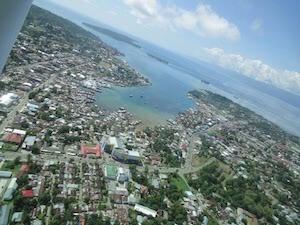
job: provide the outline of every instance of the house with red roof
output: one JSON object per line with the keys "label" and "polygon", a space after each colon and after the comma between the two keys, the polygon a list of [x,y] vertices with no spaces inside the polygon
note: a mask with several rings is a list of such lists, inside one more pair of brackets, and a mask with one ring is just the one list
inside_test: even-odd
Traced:
{"label": "house with red roof", "polygon": [[3,137],[2,136],[2,141],[16,144],[21,144],[22,142],[22,136],[18,134],[12,133],[5,133]]}
{"label": "house with red roof", "polygon": [[88,146],[85,144],[81,144],[81,154],[85,156],[89,154],[93,154],[96,155],[96,156],[101,158],[102,154],[102,149],[100,144],[98,144],[95,146]]}
{"label": "house with red roof", "polygon": [[33,198],[34,197],[33,190],[23,190],[22,193],[23,198]]}

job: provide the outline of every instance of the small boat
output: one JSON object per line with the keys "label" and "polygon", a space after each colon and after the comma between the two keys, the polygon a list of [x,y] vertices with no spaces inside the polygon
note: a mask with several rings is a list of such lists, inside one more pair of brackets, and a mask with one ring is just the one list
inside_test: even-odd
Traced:
{"label": "small boat", "polygon": [[128,96],[131,98],[134,96],[131,94]]}

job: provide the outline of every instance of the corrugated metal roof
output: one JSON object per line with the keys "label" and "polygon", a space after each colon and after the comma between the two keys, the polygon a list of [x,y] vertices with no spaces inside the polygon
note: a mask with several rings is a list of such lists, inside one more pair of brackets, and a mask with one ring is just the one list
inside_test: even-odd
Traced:
{"label": "corrugated metal roof", "polygon": [[10,212],[10,206],[8,205],[3,205],[0,209],[0,225],[7,225],[8,223],[9,216]]}
{"label": "corrugated metal roof", "polygon": [[12,172],[8,171],[0,171],[0,177],[9,178],[12,176]]}

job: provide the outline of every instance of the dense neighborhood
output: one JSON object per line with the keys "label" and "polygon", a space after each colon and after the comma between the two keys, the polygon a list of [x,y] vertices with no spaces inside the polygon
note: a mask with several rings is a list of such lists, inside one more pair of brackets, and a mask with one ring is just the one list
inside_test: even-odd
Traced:
{"label": "dense neighborhood", "polygon": [[159,126],[146,127],[122,106],[116,112],[97,107],[96,94],[107,88],[150,85],[150,81],[120,58],[121,53],[105,44],[98,38],[74,24],[40,8],[33,6],[8,60],[0,79],[0,195],[1,199],[0,224],[48,225],[143,224],[189,224],[204,225],[227,224],[233,225],[280,224],[299,224],[300,196],[299,162],[300,139],[287,133],[249,110],[223,97],[208,91],[192,91],[187,95],[195,102],[196,107],[183,112]]}

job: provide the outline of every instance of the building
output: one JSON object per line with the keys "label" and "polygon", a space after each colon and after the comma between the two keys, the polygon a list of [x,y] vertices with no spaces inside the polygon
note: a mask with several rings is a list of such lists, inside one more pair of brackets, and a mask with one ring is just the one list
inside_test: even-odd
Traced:
{"label": "building", "polygon": [[33,198],[34,197],[33,190],[23,190],[22,193],[23,198]]}
{"label": "building", "polygon": [[22,145],[22,148],[26,149],[30,149],[35,143],[36,139],[36,136],[27,136],[24,141]]}
{"label": "building", "polygon": [[32,225],[43,225],[42,221],[38,219],[36,219],[32,221],[31,224]]}
{"label": "building", "polygon": [[122,147],[122,145],[120,141],[115,137],[109,137],[109,144],[113,146],[114,148],[118,148]]}
{"label": "building", "polygon": [[125,149],[123,148],[116,147],[118,148],[114,148],[112,152],[112,156],[115,160],[123,162],[124,160],[125,162],[125,155],[126,157]]}
{"label": "building", "polygon": [[114,148],[112,154],[112,156],[115,160],[128,163],[139,164],[140,162],[140,156],[139,152],[135,151],[130,151],[124,148]]}
{"label": "building", "polygon": [[22,222],[22,220],[23,212],[15,212],[12,216],[12,221],[11,219],[12,223],[18,223]]}
{"label": "building", "polygon": [[0,171],[0,178],[11,178],[12,174],[12,172],[8,171]]}
{"label": "building", "polygon": [[136,204],[134,208],[134,210],[145,215],[155,217],[157,216],[157,212],[156,211],[144,206],[137,204]]}
{"label": "building", "polygon": [[24,130],[17,129],[13,129],[12,132],[12,133],[17,134],[23,136],[27,135],[26,134],[26,131]]}
{"label": "building", "polygon": [[16,183],[17,179],[18,178],[12,178],[5,193],[4,192],[3,200],[8,201],[9,201],[13,198],[13,194],[17,188],[18,186],[17,181]]}
{"label": "building", "polygon": [[2,141],[15,144],[21,144],[22,142],[22,136],[18,134],[12,133],[5,133],[3,137],[2,136]]}
{"label": "building", "polygon": [[118,204],[127,204],[128,202],[128,190],[126,188],[120,187],[116,187],[116,190],[115,190],[111,192],[110,193],[111,201]]}
{"label": "building", "polygon": [[128,162],[138,164],[140,161],[140,156],[139,152],[135,151],[127,151],[128,156],[127,157]]}
{"label": "building", "polygon": [[27,103],[26,108],[27,106],[27,109],[33,112],[34,112],[38,111],[39,107],[38,105],[30,103]]}
{"label": "building", "polygon": [[188,198],[194,201],[198,200],[197,199],[195,195],[190,191],[186,191],[184,192],[187,197]]}
{"label": "building", "polygon": [[119,167],[118,169],[117,180],[118,182],[123,183],[128,181],[129,180],[129,176],[130,174],[129,169],[124,169],[126,168]]}
{"label": "building", "polygon": [[124,154],[123,152],[125,149],[124,145],[120,142],[120,140],[115,137],[109,137],[109,145],[112,149],[112,156],[116,158],[116,159],[122,161],[120,160],[124,160]]}
{"label": "building", "polygon": [[81,154],[85,156],[89,154],[95,154],[96,156],[101,158],[102,154],[101,155],[102,151],[100,144],[98,144],[95,146],[87,146],[86,144],[82,144],[81,147]]}
{"label": "building", "polygon": [[18,96],[16,94],[12,93],[8,93],[3,95],[0,97],[0,106],[5,107],[10,107],[15,100],[16,100]]}
{"label": "building", "polygon": [[110,154],[111,154],[114,148],[121,148],[122,146],[121,142],[115,137],[110,137],[104,136],[101,141],[102,145],[102,149],[106,152]]}
{"label": "building", "polygon": [[7,225],[8,223],[8,221],[10,213],[10,206],[8,205],[3,205],[2,207],[1,205],[0,212],[0,225]]}

